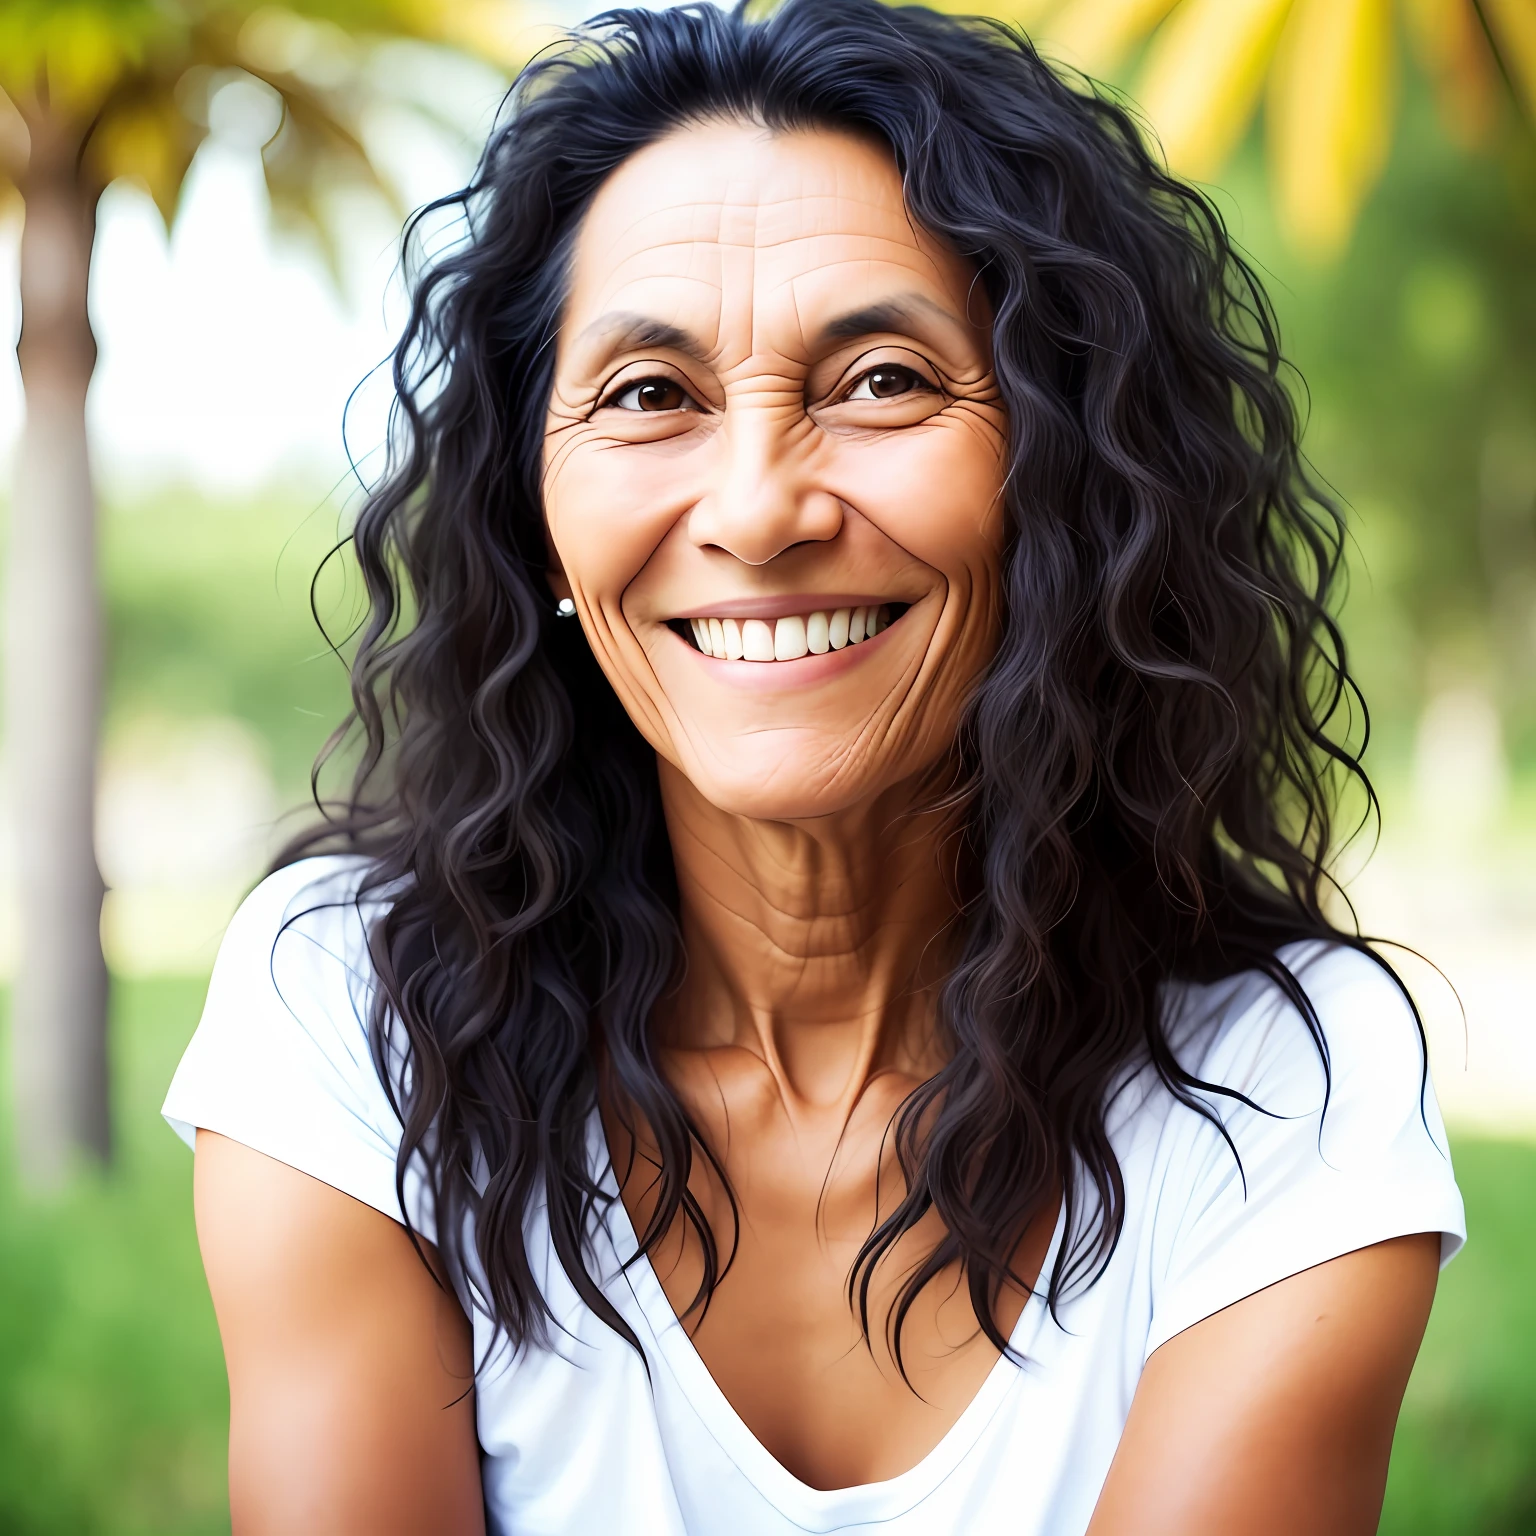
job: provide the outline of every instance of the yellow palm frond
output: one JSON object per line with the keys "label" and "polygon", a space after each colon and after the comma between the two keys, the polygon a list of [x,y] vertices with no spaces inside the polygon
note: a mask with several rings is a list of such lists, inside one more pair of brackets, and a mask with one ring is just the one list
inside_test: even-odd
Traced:
{"label": "yellow palm frond", "polygon": [[1145,42],[1145,58],[1130,87],[1161,143],[1171,169],[1197,180],[1213,179],[1243,136],[1267,92],[1266,116],[1274,189],[1282,222],[1296,243],[1315,254],[1336,253],[1347,239],[1359,209],[1385,164],[1394,125],[1399,28],[1404,32],[1433,88],[1446,126],[1457,141],[1470,146],[1489,140],[1508,94],[1499,78],[1501,69],[1527,113],[1536,118],[1536,0],[1062,0],[1043,14],[1036,36],[1043,50],[1091,73],[1112,73],[1123,58]]}
{"label": "yellow palm frond", "polygon": [[1179,0],[1070,0],[1049,18],[1049,45],[1051,54],[1090,74],[1108,74],[1116,68],[1128,48],[1164,20]]}
{"label": "yellow palm frond", "polygon": [[1278,47],[1270,80],[1267,128],[1277,204],[1283,224],[1298,246],[1316,255],[1334,255],[1345,243],[1363,198],[1383,168],[1390,141],[1395,57],[1391,0],[1296,0]]}
{"label": "yellow palm frond", "polygon": [[1184,0],[1157,32],[1151,44],[1138,98],[1159,136],[1171,168],[1194,179],[1214,176],[1247,127],[1261,92],[1266,72],[1292,0]]}
{"label": "yellow palm frond", "polygon": [[82,186],[93,197],[112,180],[126,176],[146,187],[169,224],[191,159],[210,130],[208,114],[214,97],[230,86],[271,97],[273,122],[286,125],[264,155],[269,189],[281,215],[316,221],[327,202],[326,189],[340,182],[367,185],[399,208],[401,200],[365,146],[359,127],[373,107],[401,105],[425,118],[437,117],[428,102],[403,97],[398,83],[369,67],[381,44],[394,40],[444,46],[502,63],[513,56],[524,11],[514,0],[296,0],[274,5],[252,0],[0,0],[0,190],[25,174],[28,132],[19,120],[43,113],[78,144]]}
{"label": "yellow palm frond", "polygon": [[1497,67],[1482,26],[1469,0],[1403,0],[1403,10],[1408,36],[1418,62],[1433,87],[1440,115],[1454,139],[1466,148],[1485,142],[1496,122],[1499,94]]}
{"label": "yellow palm frond", "polygon": [[[934,9],[957,15],[972,16],[979,14],[1008,22],[1032,32],[1058,8],[1061,0],[991,0],[987,3],[980,3],[976,0],[924,0]],[[762,8],[765,13],[773,9],[777,0],[764,0]]]}
{"label": "yellow palm frond", "polygon": [[1483,12],[1493,33],[1512,83],[1520,94],[1527,112],[1536,117],[1536,4],[1531,0],[1480,0]]}
{"label": "yellow palm frond", "polygon": [[555,29],[535,24],[526,12],[504,0],[460,0],[445,8],[434,24],[442,41],[515,72],[542,46],[552,39]]}
{"label": "yellow palm frond", "polygon": [[0,14],[0,85],[17,102],[39,99],[48,102],[55,111],[87,114],[99,104],[123,69],[142,55],[149,19],[138,7],[126,7],[124,17],[109,17],[97,4],[67,2],[48,5],[33,3],[6,7]]}

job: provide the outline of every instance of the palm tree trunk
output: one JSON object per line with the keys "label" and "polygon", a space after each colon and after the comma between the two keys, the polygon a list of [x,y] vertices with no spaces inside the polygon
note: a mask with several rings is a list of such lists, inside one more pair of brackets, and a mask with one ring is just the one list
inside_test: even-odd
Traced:
{"label": "palm tree trunk", "polygon": [[97,198],[79,174],[81,134],[44,111],[29,115],[30,157],[18,183],[26,208],[20,255],[22,328],[18,351],[27,412],[16,465],[6,602],[5,721],[14,831],[20,944],[12,998],[11,1029],[19,1168],[33,1188],[56,1187],[80,1152],[103,1159],[109,1154],[106,1029],[107,977],[99,938],[103,888],[94,849],[94,795],[101,689],[101,617],[96,574],[96,511],[86,436],[84,402],[97,355],[86,303]]}

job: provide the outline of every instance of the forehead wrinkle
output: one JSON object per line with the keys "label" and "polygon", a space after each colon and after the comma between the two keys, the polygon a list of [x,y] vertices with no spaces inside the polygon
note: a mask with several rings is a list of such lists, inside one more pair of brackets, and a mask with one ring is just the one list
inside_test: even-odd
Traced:
{"label": "forehead wrinkle", "polygon": [[[661,281],[699,286],[717,294],[721,285],[719,254],[721,248],[716,242],[680,239],[650,246],[618,256],[612,261],[610,270],[603,273],[579,270],[572,290],[580,299],[585,289],[595,290],[602,297],[593,301],[614,304],[616,295],[632,285]],[[687,253],[684,258],[666,266],[652,265],[645,258],[678,251]]]}
{"label": "forehead wrinkle", "polygon": [[[899,218],[892,218],[893,209],[886,202],[834,192],[792,192],[761,204],[761,221],[768,226],[769,238],[761,242],[766,245],[780,244],[793,239],[826,235],[885,240],[909,249],[923,250],[920,227],[913,224],[902,205]],[[850,218],[850,206],[874,215],[866,220]],[[782,235],[775,232],[776,226],[784,224],[799,226]],[[912,238],[902,240],[895,230],[905,230]]]}
{"label": "forehead wrinkle", "polygon": [[[890,275],[871,271],[884,263],[900,268],[907,281],[901,307],[921,309],[968,342],[974,329],[937,300],[909,286],[914,278],[951,287],[944,265],[901,200],[855,191],[867,178],[857,175],[838,176],[839,185],[827,190],[764,191],[752,166],[728,177],[719,197],[696,197],[660,209],[648,208],[626,222],[611,244],[590,224],[587,233],[609,252],[627,245],[601,280],[608,301],[628,317],[657,309],[623,290],[660,281],[684,282],[702,287],[713,302],[716,335],[713,346],[680,344],[683,353],[713,363],[728,345],[730,331],[747,334],[747,356],[763,357],[768,329],[784,330],[773,310],[780,292],[786,294],[801,361],[808,361],[812,339],[806,324],[813,311],[800,287],[806,279],[825,279],[840,268],[864,268],[850,277],[871,295],[867,308],[898,302],[879,290],[889,287]],[[641,344],[676,345],[685,338],[664,333],[677,306],[662,304],[653,335],[636,337]],[[685,221],[692,227],[660,239],[645,239],[645,227]],[[858,333],[831,321],[815,339],[820,344]],[[877,328],[934,341],[923,326],[888,323]],[[774,253],[775,280],[765,294],[759,256]],[[656,270],[669,253],[687,253],[671,270]],[[851,211],[875,215],[862,227],[849,228]],[[746,324],[734,325],[726,316],[730,309]],[[603,327],[601,317],[581,334]],[[620,333],[612,350],[629,340]],[[834,254],[824,249],[829,243],[842,248]]]}
{"label": "forehead wrinkle", "polygon": [[[715,272],[696,274],[677,270],[643,271],[613,274],[592,299],[587,308],[603,307],[597,317],[586,324],[578,334],[582,336],[600,330],[606,321],[615,320],[621,324],[634,315],[664,323],[685,324],[674,317],[678,311],[712,312],[717,306],[721,285]],[[672,313],[661,315],[646,293],[660,283],[673,291],[673,301],[662,306]],[[675,296],[679,288],[687,294],[687,300],[679,305]]]}
{"label": "forehead wrinkle", "polygon": [[[680,247],[770,250],[782,251],[805,241],[855,241],[870,251],[887,251],[909,262],[916,255],[936,276],[940,267],[920,227],[914,223],[903,199],[894,209],[888,200],[854,196],[840,190],[804,191],[793,189],[768,197],[754,191],[735,197],[729,185],[718,198],[695,199],[661,209],[647,208],[605,239],[601,228],[589,223],[586,236],[601,239],[604,250],[619,250],[618,265]],[[691,223],[702,214],[712,215],[710,228],[693,227],[685,231],[646,238],[644,226],[686,215]],[[862,227],[849,227],[849,204],[878,216]],[[792,211],[788,220],[775,216],[787,209]]]}
{"label": "forehead wrinkle", "polygon": [[[617,256],[602,285],[610,293],[632,281],[679,280],[721,287],[724,280],[718,257],[721,252],[772,254],[781,259],[796,246],[835,242],[840,245],[856,244],[858,248],[828,259],[808,250],[799,270],[785,274],[784,282],[853,265],[889,264],[919,277],[944,283],[942,271],[927,253],[904,242],[875,235],[825,231],[805,233],[764,244],[735,241],[704,240],[688,237],[655,243]],[[645,258],[686,250],[692,272],[668,268],[650,268]],[[957,319],[934,300],[914,288],[913,299],[936,308],[938,312]],[[596,274],[578,272],[577,291],[595,278]]]}
{"label": "forehead wrinkle", "polygon": [[[719,284],[719,347],[723,353],[732,332],[746,335],[747,356],[756,357],[760,353],[757,245],[761,216],[760,199],[750,190],[751,170],[745,167],[729,178],[720,200],[720,214],[715,243],[723,254],[718,264]],[[744,180],[749,183],[747,197],[732,197]]]}
{"label": "forehead wrinkle", "polygon": [[[655,242],[621,254],[614,258],[614,274],[610,274],[610,278],[648,254],[684,249],[697,254],[703,254],[719,248],[720,242],[689,237],[674,240]],[[672,271],[662,272],[647,272],[640,275],[647,277],[675,277],[680,275]],[[709,277],[689,280],[710,281]],[[578,281],[583,274],[578,271]]]}
{"label": "forehead wrinkle", "polygon": [[[843,189],[811,190],[789,188],[777,193],[750,191],[734,196],[732,187],[751,174],[745,170],[717,196],[702,195],[658,207],[653,204],[639,211],[608,238],[618,244],[642,231],[645,225],[682,216],[693,218],[705,215],[713,226],[711,233],[701,231],[682,238],[729,244],[744,243],[739,239],[722,236],[719,226],[733,213],[752,211],[753,243],[763,247],[810,235],[826,233],[865,235],[875,234],[874,229],[848,230],[846,215],[850,205],[874,214],[873,224],[894,225],[893,213],[912,238],[904,241],[887,234],[896,244],[921,248],[924,232],[913,220],[902,199],[895,205],[883,198],[859,195]],[[806,210],[820,227],[763,238],[763,228],[785,209],[793,210],[795,223],[807,223]],[[831,226],[823,222],[830,207],[835,221]],[[590,223],[602,224],[605,209]],[[655,244],[673,244],[681,241],[665,240]]]}
{"label": "forehead wrinkle", "polygon": [[827,224],[811,228],[799,228],[765,236],[758,220],[749,238],[746,234],[735,236],[723,230],[712,235],[691,234],[647,241],[626,254],[623,259],[630,259],[647,251],[666,249],[684,245],[765,251],[783,250],[799,244],[818,241],[854,241],[919,257],[930,267],[936,266],[932,254],[919,243],[901,238],[892,231]]}
{"label": "forehead wrinkle", "polygon": [[[722,204],[716,199],[701,196],[698,200],[666,205],[661,207],[650,206],[636,213],[630,221],[607,238],[607,245],[617,246],[642,230],[648,224],[685,213],[693,217],[712,215],[714,223],[717,227]],[[655,244],[664,245],[698,242],[712,243],[717,237],[717,229],[715,234],[701,232],[659,242],[645,241],[645,245]],[[592,220],[589,215],[589,226],[594,222],[600,224],[602,220]]]}
{"label": "forehead wrinkle", "polygon": [[[653,221],[705,215],[714,225],[750,208],[751,243],[762,246],[805,235],[803,227],[784,234],[772,228],[787,208],[796,224],[805,224],[808,213],[820,224],[830,208],[839,232],[845,232],[850,210],[870,214],[869,223],[901,227],[907,238],[897,243],[922,248],[926,233],[916,227],[888,153],[860,154],[856,164],[828,163],[819,154],[820,132],[760,130],[754,125],[727,123],[716,125],[692,124],[641,152],[639,165],[624,166],[599,194],[598,222],[611,217],[639,195],[629,184],[652,166],[651,179],[663,180],[662,196],[692,179],[708,165],[676,151],[697,133],[713,139],[712,125],[735,132],[751,126],[746,143],[707,192],[683,195],[658,207],[655,193],[613,235],[620,242]],[[718,226],[713,233],[721,243],[742,243],[740,232],[722,240]],[[868,151],[873,148],[855,134],[858,149]],[[789,163],[777,157],[781,148],[791,151]]]}

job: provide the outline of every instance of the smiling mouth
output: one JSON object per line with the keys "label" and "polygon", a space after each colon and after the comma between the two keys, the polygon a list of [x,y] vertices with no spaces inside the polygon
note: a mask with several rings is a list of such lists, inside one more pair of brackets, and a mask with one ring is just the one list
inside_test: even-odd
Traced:
{"label": "smiling mouth", "polygon": [[703,654],[719,659],[759,662],[789,661],[844,649],[877,635],[901,618],[910,605],[903,602],[813,611],[774,619],[698,617],[671,621],[670,627]]}

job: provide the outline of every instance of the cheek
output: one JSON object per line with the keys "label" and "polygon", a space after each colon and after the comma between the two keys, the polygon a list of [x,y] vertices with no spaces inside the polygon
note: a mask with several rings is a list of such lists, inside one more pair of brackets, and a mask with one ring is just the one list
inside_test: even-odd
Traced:
{"label": "cheek", "polygon": [[1003,539],[1002,483],[1004,446],[1001,432],[990,423],[959,417],[942,419],[879,439],[848,442],[835,469],[844,495],[904,551],[959,584],[986,584],[995,574]]}
{"label": "cheek", "polygon": [[635,457],[599,442],[578,440],[553,443],[545,461],[544,506],[549,537],[569,582],[586,596],[588,606],[617,611],[624,590],[645,565],[678,513],[665,498],[666,478],[636,474]]}

